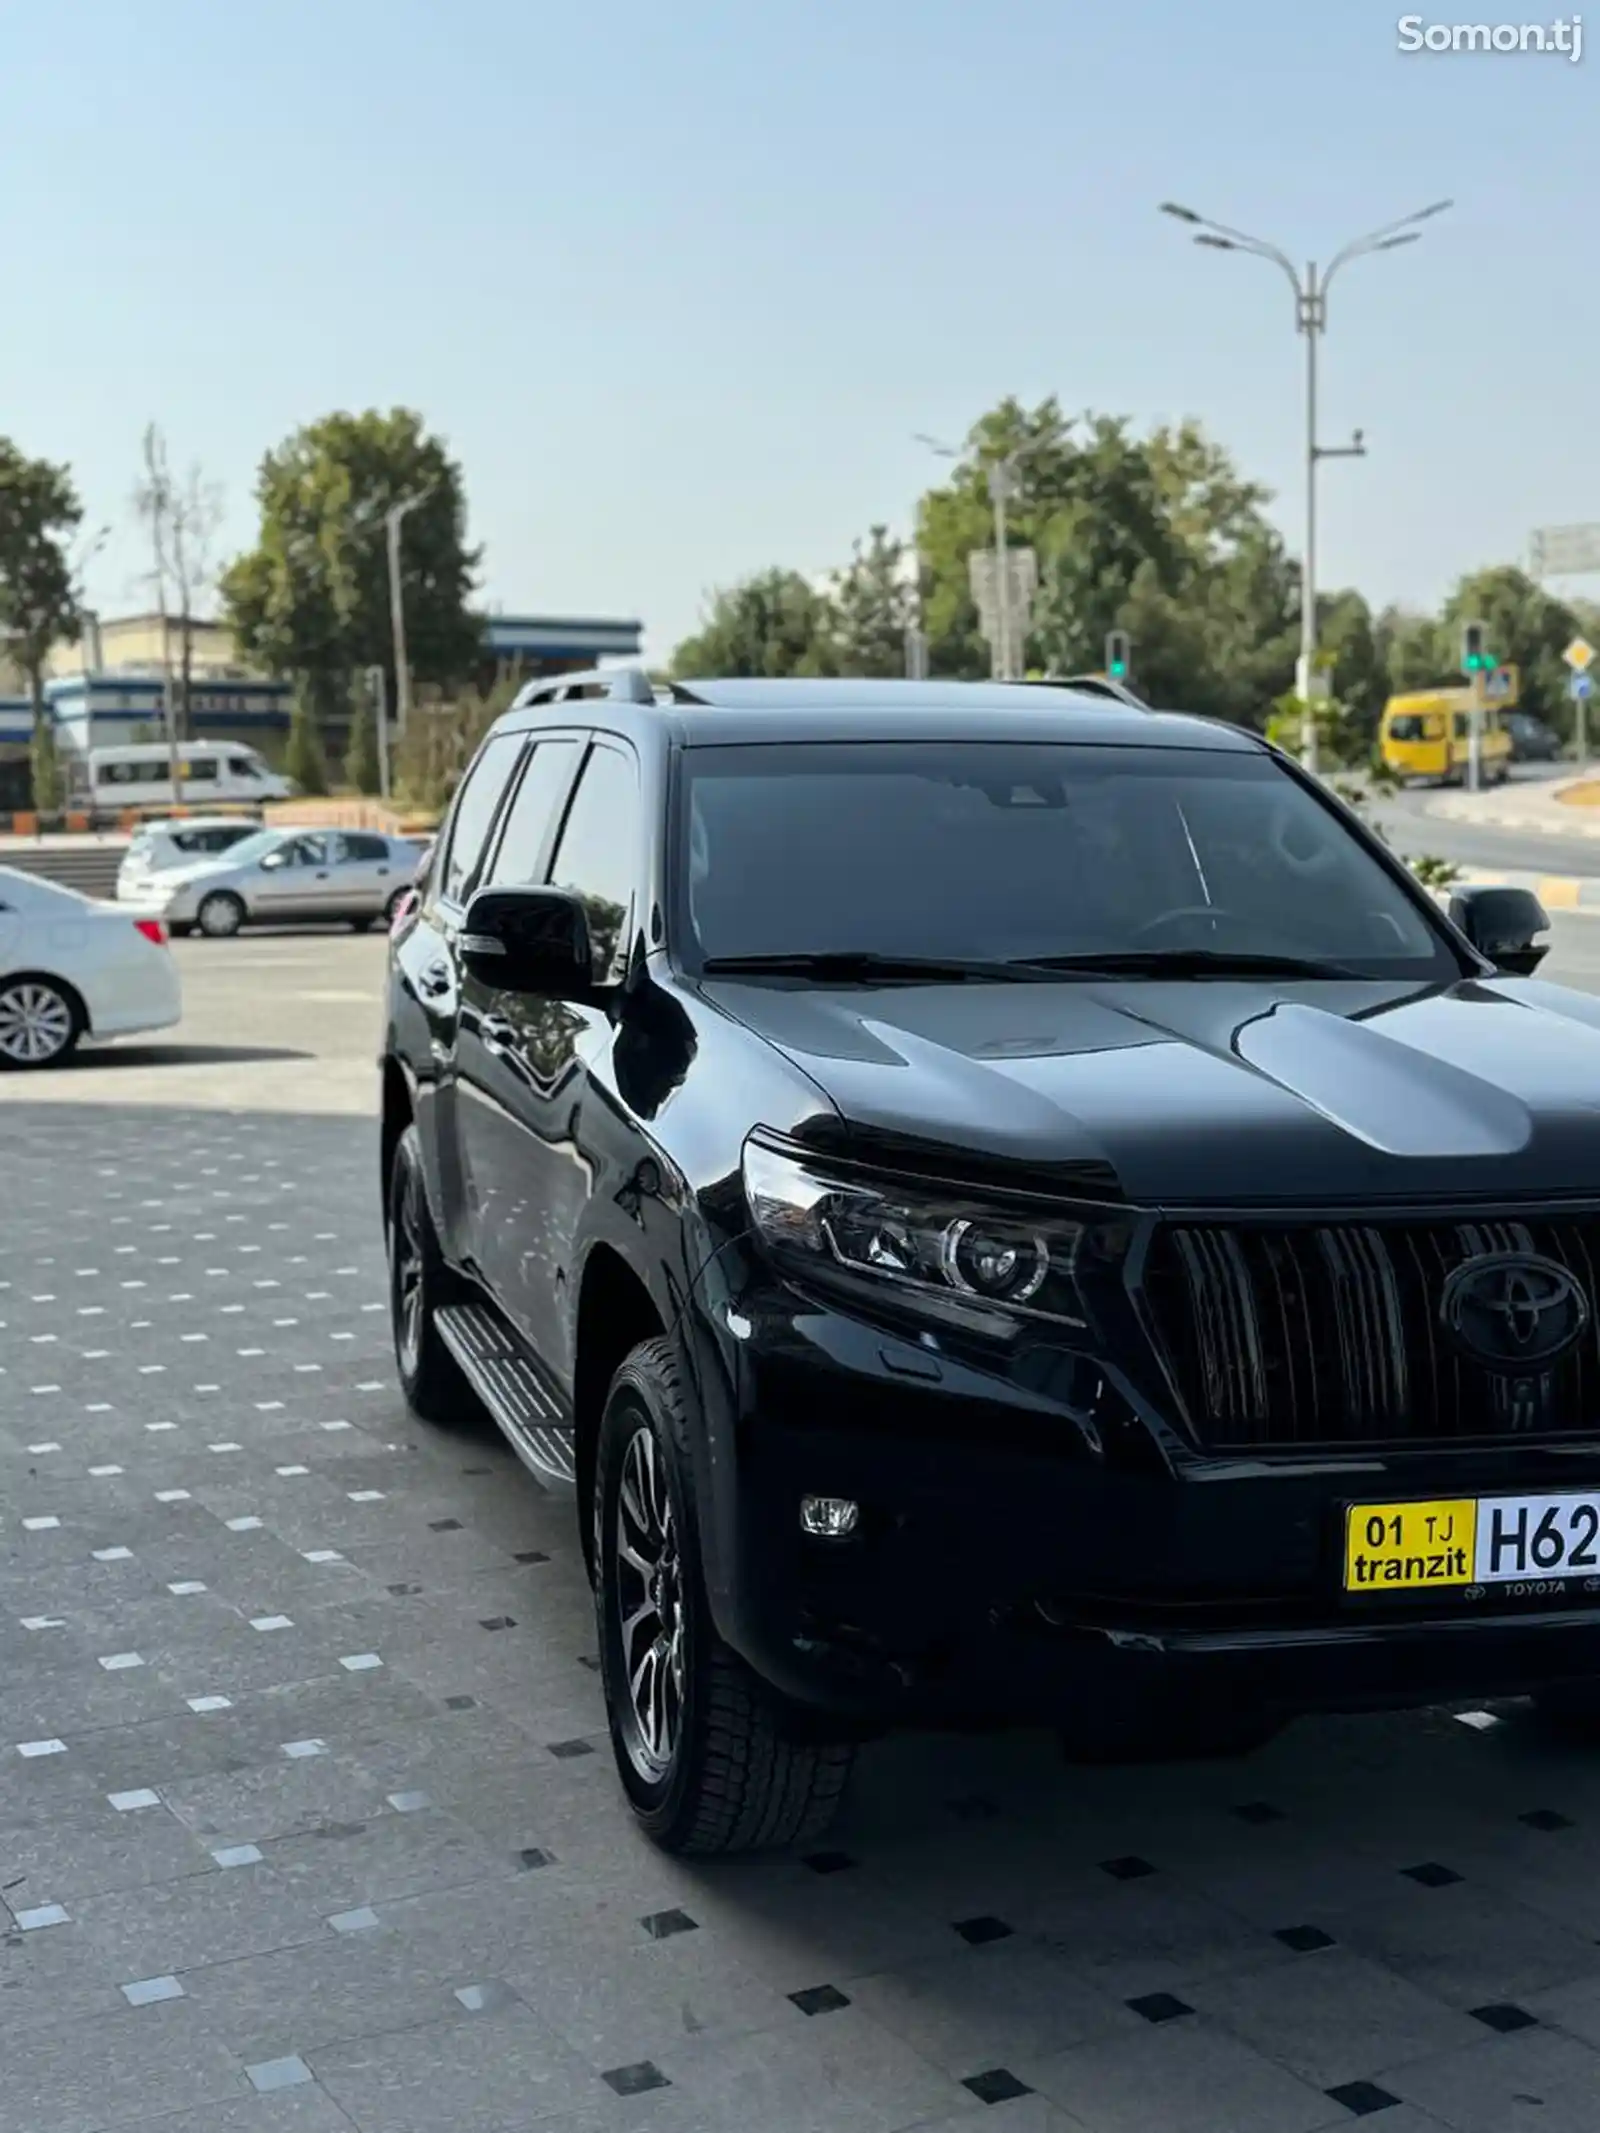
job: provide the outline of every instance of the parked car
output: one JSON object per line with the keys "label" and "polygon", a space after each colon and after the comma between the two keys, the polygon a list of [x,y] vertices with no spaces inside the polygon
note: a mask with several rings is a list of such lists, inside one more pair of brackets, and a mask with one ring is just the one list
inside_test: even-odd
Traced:
{"label": "parked car", "polygon": [[143,904],[149,900],[155,877],[181,867],[225,853],[259,831],[260,824],[246,816],[191,817],[144,827],[133,836],[118,872],[116,892],[118,900]]}
{"label": "parked car", "polygon": [[619,1777],[640,1823],[664,1848],[708,1852],[816,1836],[840,1797],[856,1742],[884,1724],[1054,1722],[1080,1755],[1237,1751],[1296,1713],[1534,1692],[1552,1711],[1594,1720],[1600,1688],[1600,1001],[1537,979],[1546,913],[1524,889],[1459,888],[1446,913],[1353,814],[1286,757],[1242,730],[1026,686],[794,681],[685,682],[663,697],[629,674],[527,690],[487,736],[457,795],[418,920],[391,943],[380,1151],[398,1377],[415,1411],[448,1426],[481,1401],[535,1475],[575,1495]]}
{"label": "parked car", "polygon": [[160,917],[138,915],[19,870],[0,866],[0,1069],[36,1069],[62,1064],[80,1044],[154,1031],[175,1025],[181,1018],[181,986]]}
{"label": "parked car", "polygon": [[419,840],[366,831],[289,829],[262,829],[223,852],[167,871],[152,887],[173,933],[196,931],[213,938],[231,937],[248,923],[282,924],[342,920],[361,931],[392,918],[415,871]]}
{"label": "parked car", "polygon": [[1553,762],[1560,759],[1562,745],[1553,730],[1537,715],[1523,711],[1510,711],[1502,714],[1502,722],[1511,739],[1513,761]]}

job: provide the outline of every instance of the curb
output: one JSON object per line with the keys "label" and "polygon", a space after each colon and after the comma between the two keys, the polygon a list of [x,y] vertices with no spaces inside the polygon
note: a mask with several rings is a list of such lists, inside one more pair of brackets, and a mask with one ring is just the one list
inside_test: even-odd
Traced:
{"label": "curb", "polygon": [[1442,798],[1426,804],[1424,813],[1430,817],[1473,825],[1491,831],[1535,832],[1566,838],[1600,839],[1600,820],[1592,819],[1598,811],[1593,809],[1571,810],[1554,818],[1548,812],[1513,814],[1474,808],[1457,800]]}
{"label": "curb", "polygon": [[[1600,916],[1600,877],[1542,876],[1530,873],[1478,868],[1461,868],[1455,886],[1494,886],[1524,888],[1535,894],[1547,911],[1575,911]],[[1440,892],[1443,901],[1448,904],[1450,887]]]}

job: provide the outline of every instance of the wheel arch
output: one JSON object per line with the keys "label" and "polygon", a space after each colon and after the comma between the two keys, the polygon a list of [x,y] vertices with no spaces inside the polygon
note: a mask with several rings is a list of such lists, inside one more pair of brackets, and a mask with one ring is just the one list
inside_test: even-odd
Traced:
{"label": "wheel arch", "polygon": [[592,1245],[583,1262],[577,1306],[573,1382],[574,1455],[581,1536],[587,1561],[592,1559],[593,1523],[590,1515],[600,1424],[612,1379],[623,1360],[639,1344],[666,1335],[669,1326],[641,1273],[611,1244],[602,1240]]}

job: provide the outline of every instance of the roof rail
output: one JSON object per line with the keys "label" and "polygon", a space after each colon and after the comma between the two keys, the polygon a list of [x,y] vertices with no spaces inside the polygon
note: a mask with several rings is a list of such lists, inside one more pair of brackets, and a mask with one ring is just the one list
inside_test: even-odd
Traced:
{"label": "roof rail", "polygon": [[581,698],[599,699],[641,705],[656,703],[656,693],[643,669],[636,667],[619,667],[608,669],[595,669],[552,676],[521,693],[517,702],[523,706]]}
{"label": "roof rail", "polygon": [[1151,707],[1124,684],[1098,672],[1067,676],[1049,676],[1028,685],[1063,688],[1116,701],[1129,708],[1147,712]]}

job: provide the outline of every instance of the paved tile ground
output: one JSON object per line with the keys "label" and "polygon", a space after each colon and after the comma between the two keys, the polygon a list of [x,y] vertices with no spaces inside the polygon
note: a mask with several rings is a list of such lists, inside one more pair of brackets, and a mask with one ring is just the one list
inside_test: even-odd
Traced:
{"label": "paved tile ground", "polygon": [[1248,1762],[1103,1772],[1064,1769],[1044,1738],[895,1740],[867,1753],[847,1815],[821,1854],[704,1866],[667,1862],[634,1835],[618,1802],[594,1671],[591,1618],[569,1509],[546,1499],[491,1437],[424,1430],[396,1399],[388,1354],[369,1120],[34,1100],[12,1083],[0,1103],[0,2085],[2,2133],[609,2133],[836,2133],[990,2125],[1017,2133],[1305,2133],[1372,2115],[1390,2133],[1591,2133],[1600,2119],[1600,1755],[1553,1747],[1515,1710],[1303,1725]]}

